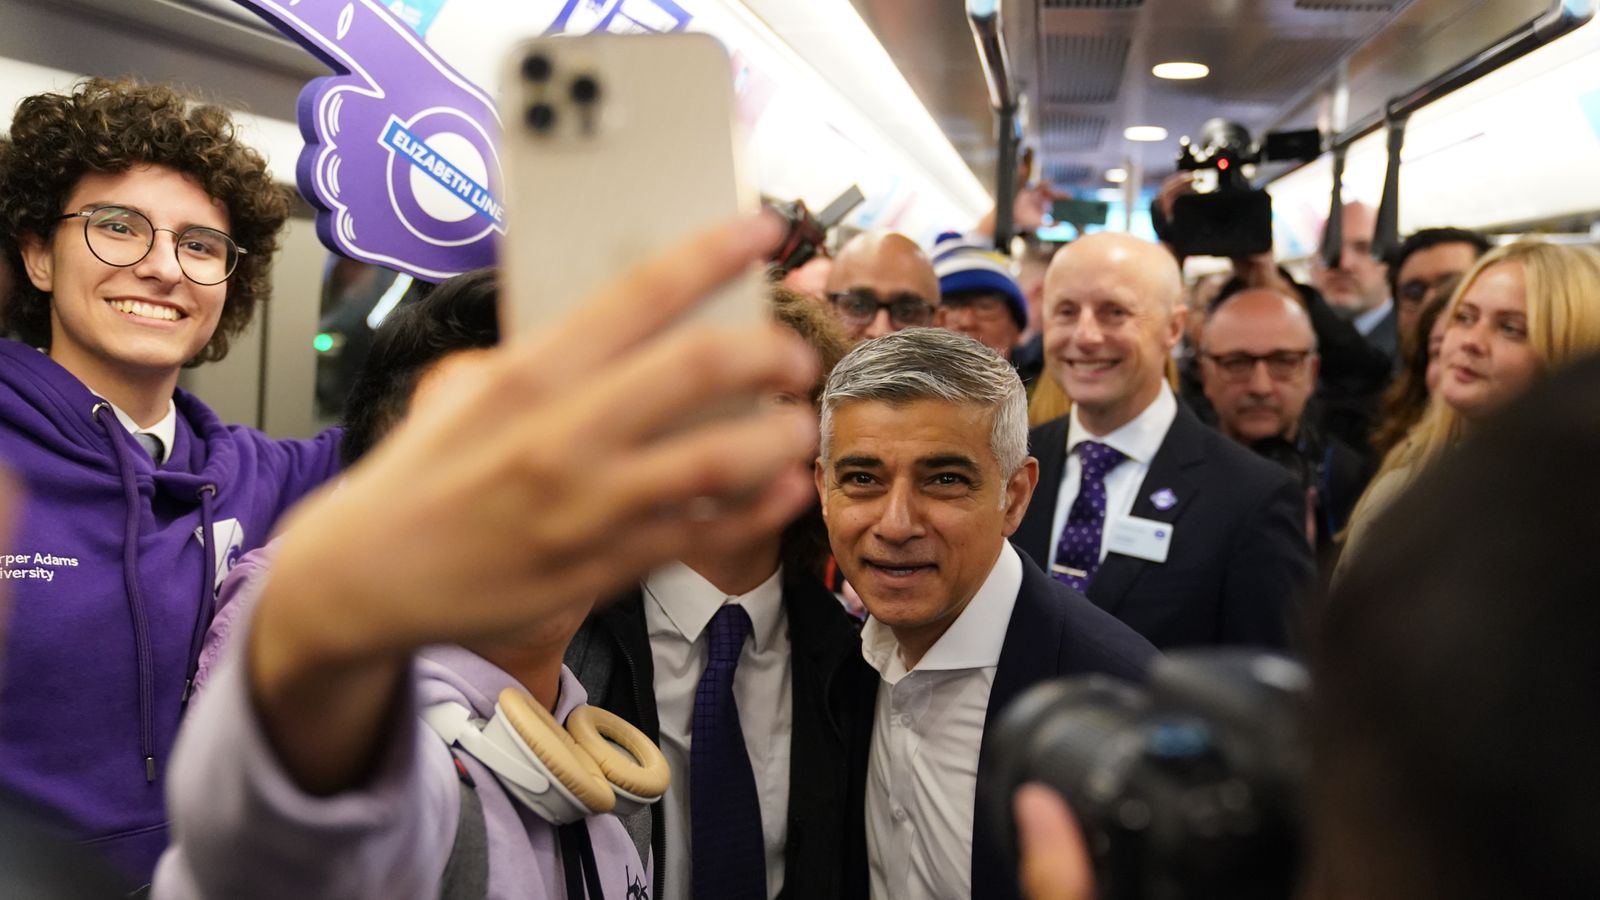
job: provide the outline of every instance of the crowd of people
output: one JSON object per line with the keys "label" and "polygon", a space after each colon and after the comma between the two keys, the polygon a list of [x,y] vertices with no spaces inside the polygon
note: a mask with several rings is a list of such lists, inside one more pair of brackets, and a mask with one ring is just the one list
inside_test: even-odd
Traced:
{"label": "crowd of people", "polygon": [[[942,235],[928,247],[890,231],[861,232],[769,296],[770,324],[733,330],[681,326],[682,313],[772,251],[782,235],[770,215],[724,223],[624,272],[565,319],[532,334],[500,334],[496,272],[482,269],[447,280],[386,319],[354,384],[344,425],[309,440],[281,440],[226,422],[176,384],[183,368],[220,359],[260,305],[289,198],[220,110],[162,86],[93,80],[21,103],[0,152],[0,248],[12,278],[0,314],[0,511],[14,510],[0,560],[11,600],[0,667],[0,833],[12,833],[0,875],[90,896],[145,890],[151,897],[984,898],[1088,896],[1087,856],[1058,797],[1032,786],[1019,796],[1023,870],[979,818],[1000,710],[1031,685],[1070,674],[1139,680],[1161,652],[1243,646],[1306,658],[1313,672],[1310,897],[1592,897],[1598,885],[1581,740],[1595,731],[1586,640],[1593,558],[1569,542],[1597,532],[1592,505],[1565,502],[1593,489],[1595,366],[1578,362],[1600,348],[1600,254],[1531,238],[1500,245],[1455,227],[1417,231],[1387,259],[1373,258],[1373,211],[1346,205],[1339,254],[1298,282],[1270,256],[1231,260],[1231,271],[1186,283],[1183,260],[1164,244],[1106,232],[1006,256],[981,230]],[[1189,189],[1176,175],[1157,203]]]}

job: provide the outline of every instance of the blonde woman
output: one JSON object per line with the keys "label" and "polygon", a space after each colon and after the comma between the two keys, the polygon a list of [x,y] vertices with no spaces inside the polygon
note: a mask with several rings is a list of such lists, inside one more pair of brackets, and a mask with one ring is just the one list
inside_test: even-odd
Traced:
{"label": "blonde woman", "polygon": [[1429,465],[1471,427],[1519,396],[1541,375],[1600,348],[1600,254],[1590,249],[1526,240],[1491,250],[1465,275],[1442,316],[1447,322],[1439,354],[1442,376],[1429,408],[1404,440],[1388,453],[1378,473],[1352,513],[1344,551],[1346,561],[1356,553],[1372,521]]}

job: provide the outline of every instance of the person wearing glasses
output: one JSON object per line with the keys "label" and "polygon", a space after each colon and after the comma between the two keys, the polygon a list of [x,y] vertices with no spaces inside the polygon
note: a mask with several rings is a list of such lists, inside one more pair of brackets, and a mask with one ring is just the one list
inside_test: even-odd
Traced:
{"label": "person wearing glasses", "polygon": [[827,281],[827,297],[850,340],[857,341],[878,337],[906,328],[932,325],[940,299],[939,279],[927,256],[915,242],[901,234],[883,231],[871,231],[855,236],[843,246],[835,259]]}
{"label": "person wearing glasses", "polygon": [[1370,474],[1360,453],[1334,437],[1323,433],[1307,410],[1316,386],[1319,363],[1315,333],[1304,307],[1295,299],[1269,289],[1246,289],[1225,300],[1208,318],[1200,338],[1200,372],[1205,395],[1215,411],[1218,429],[1226,436],[1273,460],[1297,462],[1293,470],[1307,474],[1307,539],[1317,548],[1319,559],[1331,561],[1334,537],[1343,527]]}
{"label": "person wearing glasses", "polygon": [[1159,648],[1219,645],[1286,646],[1291,604],[1313,578],[1311,552],[1305,536],[1303,493],[1283,470],[1223,437],[1178,403],[1165,378],[1167,360],[1183,332],[1182,278],[1175,258],[1162,247],[1124,234],[1100,233],[1081,238],[1057,251],[1046,274],[1043,326],[1047,373],[1074,401],[1071,412],[1030,432],[1030,454],[1039,459],[1039,488],[1012,539],[1041,568],[1119,618]]}
{"label": "person wearing glasses", "polygon": [[0,676],[0,793],[51,813],[138,885],[147,882],[167,838],[163,794],[171,747],[220,581],[237,557],[263,543],[286,508],[338,471],[338,432],[307,441],[278,441],[244,427],[226,425],[201,401],[176,386],[182,368],[221,359],[268,293],[268,271],[289,209],[289,192],[271,182],[263,158],[237,140],[228,113],[161,86],[88,79],[68,92],[36,95],[20,102],[0,159],[0,242],[14,273],[2,328],[20,339],[0,342],[0,456],[19,474],[27,493],[16,539],[0,567],[16,599]]}
{"label": "person wearing glasses", "polygon": [[1490,247],[1488,240],[1478,232],[1459,228],[1429,228],[1420,230],[1407,237],[1394,252],[1390,262],[1391,291],[1394,298],[1401,356],[1406,359],[1419,338],[1418,322],[1424,308],[1443,282],[1463,275]]}
{"label": "person wearing glasses", "polygon": [[[938,278],[941,298],[935,319],[937,326],[973,337],[1015,366],[1014,352],[1028,323],[1028,308],[1022,291],[1013,273],[1010,259],[956,232],[948,232],[940,235],[932,250],[932,261]],[[1021,376],[1026,387],[1030,384],[1028,376]]]}

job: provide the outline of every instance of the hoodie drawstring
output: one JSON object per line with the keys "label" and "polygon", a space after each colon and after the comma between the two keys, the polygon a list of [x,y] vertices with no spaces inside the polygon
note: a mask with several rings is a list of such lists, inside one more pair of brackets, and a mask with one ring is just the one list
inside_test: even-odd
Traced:
{"label": "hoodie drawstring", "polygon": [[216,493],[216,487],[213,483],[200,486],[197,494],[200,505],[202,561],[202,575],[197,619],[191,639],[185,682],[181,702],[186,705],[190,697],[206,635],[214,615],[215,593],[215,557],[212,503]]}
{"label": "hoodie drawstring", "polygon": [[107,433],[110,438],[126,503],[126,514],[123,553],[123,575],[130,616],[132,620],[139,682],[138,687],[141,729],[140,744],[147,781],[154,783],[156,774],[153,728],[153,700],[154,684],[153,665],[148,624],[138,577],[138,550],[141,505],[126,442],[120,438],[124,430],[106,403],[101,401],[92,408],[91,416]]}

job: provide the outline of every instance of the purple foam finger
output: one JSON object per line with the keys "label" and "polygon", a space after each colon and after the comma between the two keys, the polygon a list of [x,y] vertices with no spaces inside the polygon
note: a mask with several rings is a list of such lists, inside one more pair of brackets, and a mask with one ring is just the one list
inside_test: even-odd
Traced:
{"label": "purple foam finger", "polygon": [[501,125],[490,95],[452,68],[409,27],[375,0],[237,0],[326,63],[336,74],[311,81],[299,96],[298,121],[306,144],[296,167],[299,190],[317,210],[317,230],[324,244],[345,255],[434,282],[494,262],[496,234],[504,234],[498,147]]}

